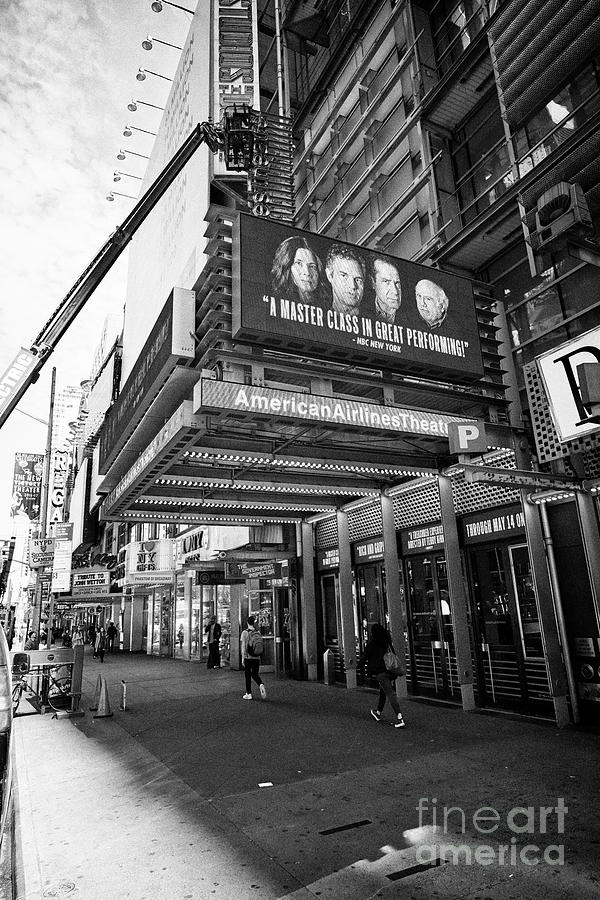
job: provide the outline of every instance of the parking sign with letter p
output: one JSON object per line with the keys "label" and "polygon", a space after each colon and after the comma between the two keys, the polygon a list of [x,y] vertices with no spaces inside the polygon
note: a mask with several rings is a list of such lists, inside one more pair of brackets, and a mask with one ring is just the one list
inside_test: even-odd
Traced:
{"label": "parking sign with letter p", "polygon": [[469,420],[464,422],[454,421],[448,423],[448,427],[449,449],[451,454],[476,454],[483,453],[487,450],[488,444],[485,428],[485,424],[483,420]]}

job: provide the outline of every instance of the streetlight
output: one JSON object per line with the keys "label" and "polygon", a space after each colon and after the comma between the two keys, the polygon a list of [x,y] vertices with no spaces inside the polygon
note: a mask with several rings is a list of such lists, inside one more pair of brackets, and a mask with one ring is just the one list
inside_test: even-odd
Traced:
{"label": "streetlight", "polygon": [[138,108],[138,104],[146,106],[162,111],[164,111],[164,107],[161,107],[155,104],[144,101],[132,99],[127,106],[127,109],[131,112],[136,112]]}
{"label": "streetlight", "polygon": [[136,156],[147,160],[151,157],[129,150],[126,151],[120,148],[116,158],[120,161],[125,160],[127,154]]}
{"label": "streetlight", "polygon": [[133,131],[139,131],[152,136],[156,136],[156,133],[149,131],[145,129],[139,128],[135,126],[131,126],[127,124],[123,132],[123,136],[127,137],[131,137]]}
{"label": "streetlight", "polygon": [[135,77],[137,81],[143,82],[146,78],[147,74],[149,74],[167,81],[172,82],[173,79],[169,77],[151,70],[148,70],[140,66]]}
{"label": "streetlight", "polygon": [[142,42],[141,47],[146,50],[149,51],[153,49],[153,43],[156,42],[161,44],[181,51],[183,48],[177,45],[171,43],[148,35]]}
{"label": "streetlight", "polygon": [[113,176],[113,181],[116,182],[120,181],[122,176],[133,178],[137,180],[144,180],[140,176],[132,175],[134,174],[122,172],[115,170]]}
{"label": "streetlight", "polygon": [[138,198],[128,195],[114,191],[109,191],[106,197],[106,201],[113,202],[116,196],[124,197],[132,200],[136,200]]}
{"label": "streetlight", "polygon": [[154,0],[151,4],[151,8],[154,12],[159,13],[163,11],[163,4],[165,4],[184,11],[194,16],[194,11],[187,8],[179,5],[168,0]]}

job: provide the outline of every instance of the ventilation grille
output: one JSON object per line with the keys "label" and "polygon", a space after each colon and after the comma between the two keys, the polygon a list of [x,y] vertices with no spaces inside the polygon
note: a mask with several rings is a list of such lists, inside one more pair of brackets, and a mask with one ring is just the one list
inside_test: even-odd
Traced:
{"label": "ventilation grille", "polygon": [[523,371],[535,442],[538,459],[541,463],[562,458],[569,454],[566,445],[560,443],[551,415],[547,398],[539,371],[536,362],[524,365]]}
{"label": "ventilation grille", "polygon": [[537,0],[512,0],[500,13],[489,29],[494,44],[501,87],[508,120],[513,127],[517,127],[545,101],[553,97],[564,81],[565,72],[574,72],[595,54],[600,44],[600,19],[597,0],[546,0],[542,3]]}

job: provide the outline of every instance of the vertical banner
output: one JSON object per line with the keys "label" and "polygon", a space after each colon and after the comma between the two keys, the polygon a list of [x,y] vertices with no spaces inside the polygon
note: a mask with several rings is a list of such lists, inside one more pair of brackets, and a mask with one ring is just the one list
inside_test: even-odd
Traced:
{"label": "vertical banner", "polygon": [[55,526],[54,533],[54,556],[52,570],[52,574],[51,591],[54,593],[65,592],[70,592],[72,549],[72,541],[73,527],[72,523],[59,523]]}
{"label": "vertical banner", "polygon": [[15,453],[15,459],[11,508],[11,517],[26,515],[30,521],[39,521],[41,500],[41,491],[44,461],[44,454],[22,453]]}
{"label": "vertical banner", "polygon": [[[234,105],[244,105],[259,110],[259,69],[258,46],[257,5],[255,0],[233,7],[230,0],[213,0],[213,52],[212,67],[213,89],[212,108],[213,122],[219,123],[225,110]],[[213,157],[213,172],[216,177],[229,174],[225,165],[223,152]]]}
{"label": "vertical banner", "polygon": [[70,455],[70,451],[55,449],[52,456],[52,460],[50,477],[51,487],[49,496],[48,511],[48,520],[50,524],[64,521],[65,490],[69,466]]}

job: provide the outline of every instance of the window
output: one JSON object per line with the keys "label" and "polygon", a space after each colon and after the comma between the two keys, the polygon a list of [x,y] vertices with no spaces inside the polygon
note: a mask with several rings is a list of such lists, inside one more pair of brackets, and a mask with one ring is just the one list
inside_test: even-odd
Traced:
{"label": "window", "polygon": [[509,548],[511,560],[511,565],[519,615],[523,650],[525,656],[531,658],[538,658],[543,657],[543,648],[540,623],[527,546],[523,545]]}

